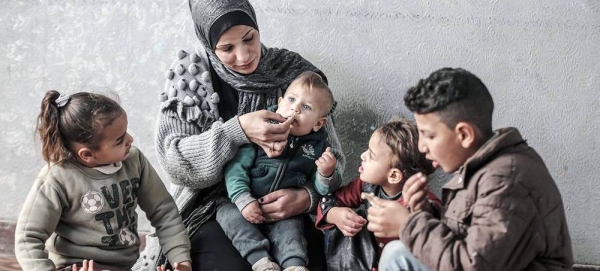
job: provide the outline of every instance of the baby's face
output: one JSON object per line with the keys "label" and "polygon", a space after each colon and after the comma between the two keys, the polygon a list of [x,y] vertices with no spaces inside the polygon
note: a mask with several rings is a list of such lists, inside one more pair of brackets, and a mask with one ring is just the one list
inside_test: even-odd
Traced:
{"label": "baby's face", "polygon": [[290,134],[294,136],[301,136],[309,134],[312,131],[318,131],[326,122],[326,113],[324,108],[326,104],[320,96],[321,91],[317,90],[309,91],[298,85],[292,84],[286,91],[285,95],[281,98],[279,100],[278,108],[276,112],[286,118],[293,117],[294,119],[291,125]]}

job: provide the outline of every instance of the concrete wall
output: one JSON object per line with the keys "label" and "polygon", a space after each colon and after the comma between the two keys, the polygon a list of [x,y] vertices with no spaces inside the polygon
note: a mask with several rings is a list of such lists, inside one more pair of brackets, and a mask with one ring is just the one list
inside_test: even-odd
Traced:
{"label": "concrete wall", "polygon": [[[336,118],[349,162],[346,177],[355,176],[360,154],[374,128],[394,115],[411,116],[401,101],[406,88],[436,69],[446,66],[466,68],[482,78],[491,91],[496,103],[494,127],[517,126],[528,141],[544,158],[563,195],[577,263],[600,265],[600,198],[594,195],[598,191],[600,127],[598,109],[600,102],[597,93],[600,82],[600,2],[593,0],[472,1],[432,0],[384,1],[254,0],[263,42],[269,46],[284,47],[298,52],[321,68],[328,76],[339,104]],[[130,131],[137,145],[157,168],[153,137],[159,94],[164,84],[164,73],[180,48],[198,45],[186,1],[133,0],[123,1],[93,0],[60,0],[36,1],[3,1],[0,11],[0,146],[3,153],[0,157],[0,219],[16,220],[22,203],[39,169],[43,164],[33,130],[41,98],[46,90],[76,91],[107,86],[118,91],[129,115]],[[443,175],[432,182],[438,188],[442,183]],[[148,221],[142,221],[141,229],[148,229]]]}

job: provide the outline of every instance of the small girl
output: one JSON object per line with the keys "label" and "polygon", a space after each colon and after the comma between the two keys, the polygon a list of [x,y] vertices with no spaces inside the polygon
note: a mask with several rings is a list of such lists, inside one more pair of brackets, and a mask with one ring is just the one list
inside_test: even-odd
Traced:
{"label": "small girl", "polygon": [[[402,195],[404,183],[411,175],[422,172],[428,175],[432,173],[434,169],[432,165],[418,149],[418,131],[415,124],[404,119],[390,121],[379,128],[371,135],[367,150],[360,155],[362,162],[358,170],[360,176],[331,195],[324,197],[318,209],[316,221],[316,227],[324,231],[326,236],[326,259],[329,270],[376,270],[377,262],[384,246],[389,242],[398,238],[377,238],[366,229],[366,211],[370,204],[368,200],[363,198],[361,194],[366,193],[383,199],[397,201],[406,207]],[[428,192],[427,198],[430,204],[423,208],[439,217],[441,202],[433,192]],[[343,236],[355,238],[353,241]]]}
{"label": "small girl", "polygon": [[133,139],[127,132],[127,115],[117,102],[103,95],[83,92],[67,96],[60,95],[57,91],[51,90],[46,93],[41,105],[41,112],[38,117],[37,128],[42,144],[42,155],[47,164],[38,175],[19,215],[15,236],[15,252],[19,263],[24,270],[68,270],[87,259],[94,259],[94,270],[130,270],[139,256],[140,239],[137,230],[137,215],[135,211],[138,203],[155,229],[166,256],[180,270],[191,270],[189,239],[174,201],[150,163],[140,151],[131,145]]}

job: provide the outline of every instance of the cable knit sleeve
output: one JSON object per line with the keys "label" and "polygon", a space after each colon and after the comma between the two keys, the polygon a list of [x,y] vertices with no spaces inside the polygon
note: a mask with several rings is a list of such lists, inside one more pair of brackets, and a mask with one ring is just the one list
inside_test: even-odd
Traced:
{"label": "cable knit sleeve", "polygon": [[205,53],[196,50],[179,51],[176,60],[166,74],[167,80],[164,91],[160,95],[161,106],[158,118],[156,144],[159,162],[168,175],[171,183],[192,188],[205,188],[213,185],[221,179],[223,166],[234,156],[240,146],[249,142],[241,127],[237,117],[224,122],[218,112],[219,95],[214,91],[210,76],[209,63]]}
{"label": "cable knit sleeve", "polygon": [[[328,142],[335,157],[336,157],[337,161],[336,167],[338,172],[341,174],[343,173],[345,168],[346,160],[345,156],[342,150],[341,144],[337,135],[334,125],[334,121],[332,117],[328,115],[328,120],[325,126],[325,129],[328,134]],[[344,176],[339,176],[342,177]]]}

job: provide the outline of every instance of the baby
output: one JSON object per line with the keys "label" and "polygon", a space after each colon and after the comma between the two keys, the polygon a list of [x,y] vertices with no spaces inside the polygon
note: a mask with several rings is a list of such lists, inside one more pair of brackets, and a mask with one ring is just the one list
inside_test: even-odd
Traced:
{"label": "baby", "polygon": [[[341,179],[336,169],[337,161],[327,141],[327,132],[323,129],[333,105],[333,96],[329,88],[320,76],[313,72],[305,72],[296,78],[287,89],[284,96],[280,98],[275,112],[291,120],[290,135],[285,148],[279,157],[269,158],[261,147],[251,144],[242,146],[236,155],[225,168],[225,180],[230,201],[220,205],[217,211],[217,220],[238,251],[253,265],[253,270],[280,270],[280,266],[287,270],[305,270],[308,262],[306,251],[306,242],[303,236],[303,222],[301,217],[294,217],[267,224],[257,199],[278,189],[313,185],[319,194],[324,195],[338,188]],[[277,263],[273,262],[269,254],[270,249]],[[269,249],[272,241],[273,247]]]}

